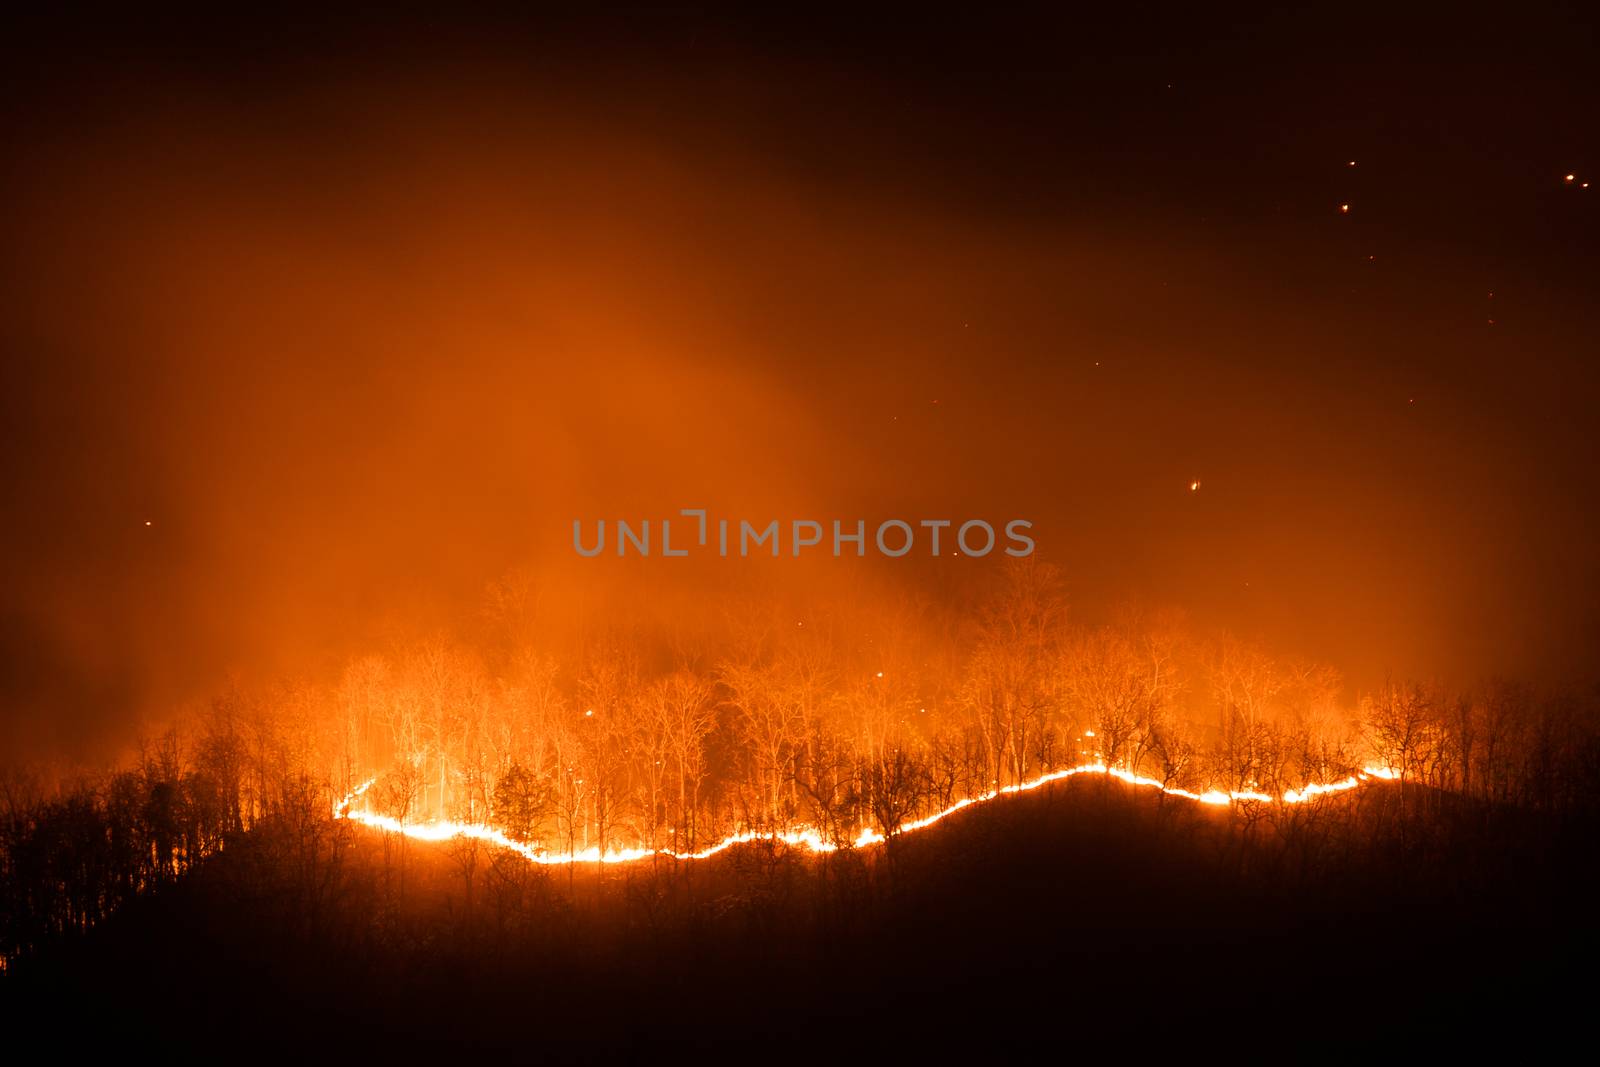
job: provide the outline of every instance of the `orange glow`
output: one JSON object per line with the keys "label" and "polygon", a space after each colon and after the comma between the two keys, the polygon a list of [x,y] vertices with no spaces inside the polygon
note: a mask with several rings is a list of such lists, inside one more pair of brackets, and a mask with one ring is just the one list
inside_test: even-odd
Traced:
{"label": "orange glow", "polygon": [[[334,817],[420,841],[479,840],[514,852],[533,864],[556,866],[580,863],[625,864],[657,857],[688,861],[708,859],[739,845],[757,842],[775,842],[816,854],[831,854],[839,849],[819,828],[801,826],[780,832],[746,831],[733,834],[706,848],[691,853],[637,846],[602,850],[595,847],[561,853],[519,841],[492,825],[446,820],[408,823],[393,817],[355,809],[353,805],[377,780],[372,777],[354,789],[336,806]],[[965,809],[1003,797],[1026,792],[1079,775],[1097,773],[1137,788],[1158,790],[1164,794],[1212,806],[1247,803],[1303,804],[1324,796],[1349,792],[1373,780],[1395,780],[1399,776],[1387,767],[1367,766],[1360,772],[1331,783],[1313,783],[1275,795],[1250,790],[1236,791],[1210,790],[1200,793],[1166,785],[1159,780],[1097,762],[1070,767],[959,801],[929,816],[903,822],[889,835],[867,826],[852,841],[853,848],[862,849],[885,843],[888,836],[904,836],[932,826]]]}

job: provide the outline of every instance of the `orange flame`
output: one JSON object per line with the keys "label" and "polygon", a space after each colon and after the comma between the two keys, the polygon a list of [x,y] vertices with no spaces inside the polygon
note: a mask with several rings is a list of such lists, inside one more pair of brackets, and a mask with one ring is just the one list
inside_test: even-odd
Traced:
{"label": "orange flame", "polygon": [[[747,831],[733,834],[704,849],[692,852],[641,847],[601,850],[597,847],[567,852],[554,852],[510,838],[503,830],[484,824],[442,820],[410,824],[390,816],[353,809],[353,805],[376,781],[375,777],[358,785],[335,806],[334,817],[421,841],[438,842],[463,839],[479,840],[514,852],[532,863],[549,866],[582,863],[623,864],[658,856],[685,861],[707,859],[738,845],[761,841],[778,842],[816,854],[832,853],[839,849],[817,828],[799,827],[783,832]],[[852,842],[857,849],[883,844],[890,836],[901,836],[925,829],[962,810],[1008,795],[1026,792],[1081,774],[1102,774],[1138,788],[1155,788],[1162,793],[1213,806],[1242,802],[1301,804],[1323,796],[1354,790],[1374,779],[1395,780],[1400,776],[1389,768],[1367,766],[1359,773],[1331,783],[1313,783],[1275,795],[1252,791],[1211,791],[1196,793],[1102,763],[1090,763],[1055,771],[1024,782],[963,799],[934,814],[900,824],[889,836],[867,827]]]}

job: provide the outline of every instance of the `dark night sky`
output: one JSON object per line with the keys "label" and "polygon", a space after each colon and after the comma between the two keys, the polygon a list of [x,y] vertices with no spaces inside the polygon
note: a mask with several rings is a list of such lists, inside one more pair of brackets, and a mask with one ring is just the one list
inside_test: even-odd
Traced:
{"label": "dark night sky", "polygon": [[1592,680],[1597,639],[1594,286],[1600,169],[1593,14],[1521,6],[1406,18],[1384,8],[1177,17],[1146,6],[1118,16],[986,14],[978,21],[902,16],[730,23],[695,11],[460,24],[414,14],[285,27],[161,18],[120,26],[14,24],[5,35],[3,347],[5,578],[0,598],[0,692],[7,737],[78,745],[154,706],[208,691],[231,669],[306,670],[377,639],[383,619],[450,617],[510,565],[563,565],[573,515],[649,516],[703,501],[730,514],[1032,517],[1084,616],[1136,595],[1337,664],[1358,687],[1397,673]]}

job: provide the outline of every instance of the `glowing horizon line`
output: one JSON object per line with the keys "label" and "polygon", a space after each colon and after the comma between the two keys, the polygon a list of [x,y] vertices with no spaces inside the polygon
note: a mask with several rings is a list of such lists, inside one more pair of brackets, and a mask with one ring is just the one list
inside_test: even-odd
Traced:
{"label": "glowing horizon line", "polygon": [[[411,824],[391,816],[351,809],[353,804],[378,780],[374,776],[355,788],[335,807],[334,817],[427,843],[473,838],[511,851],[536,864],[558,866],[582,863],[623,864],[660,856],[681,861],[708,859],[738,845],[761,841],[779,842],[817,854],[833,853],[841,848],[816,828],[803,826],[784,831],[743,831],[730,835],[704,849],[688,852],[642,847],[600,850],[598,846],[567,852],[554,852],[516,840],[492,824],[439,820]],[[853,848],[868,848],[929,827],[956,813],[1003,796],[1026,792],[1085,773],[1100,774],[1139,788],[1155,788],[1162,793],[1210,806],[1222,806],[1241,801],[1269,803],[1301,804],[1321,796],[1351,791],[1372,780],[1395,780],[1399,774],[1388,768],[1367,766],[1360,772],[1331,783],[1311,783],[1276,796],[1249,790],[1193,792],[1099,762],[1070,767],[963,799],[932,815],[904,822],[888,835],[867,826],[852,842]]]}

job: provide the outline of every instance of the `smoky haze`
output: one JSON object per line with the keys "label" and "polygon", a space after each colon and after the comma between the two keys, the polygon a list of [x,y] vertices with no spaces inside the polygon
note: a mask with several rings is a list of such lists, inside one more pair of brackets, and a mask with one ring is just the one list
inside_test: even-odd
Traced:
{"label": "smoky haze", "polygon": [[9,106],[3,315],[6,497],[0,655],[7,746],[80,754],[125,741],[142,717],[214,690],[231,674],[315,673],[390,636],[472,619],[486,584],[517,567],[539,574],[559,607],[608,594],[687,613],[753,588],[870,581],[932,589],[928,561],[774,563],[577,560],[571,520],[657,519],[696,505],[733,519],[1031,519],[1040,556],[1062,567],[1075,613],[1092,618],[1126,599],[1182,606],[1198,618],[1337,665],[1354,688],[1398,674],[1590,680],[1596,637],[1595,480],[1584,423],[1593,411],[1593,199],[1575,200],[1560,175],[1594,158],[1586,98],[1553,116],[1536,105],[1569,87],[1509,54],[1503,83],[1460,85],[1449,63],[1384,52],[1353,76],[1331,60],[1293,69],[1228,38],[1196,53],[1142,40],[1050,66],[998,30],[953,69],[942,38],[882,63],[870,47],[823,64],[799,44],[687,27],[611,50],[588,33],[529,62],[511,44],[389,42],[351,66],[270,50],[235,68],[219,57],[73,55]]}

